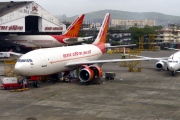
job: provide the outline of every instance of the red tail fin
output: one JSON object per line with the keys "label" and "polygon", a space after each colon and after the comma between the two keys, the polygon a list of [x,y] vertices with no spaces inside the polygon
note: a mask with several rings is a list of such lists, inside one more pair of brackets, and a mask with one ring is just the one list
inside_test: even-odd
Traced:
{"label": "red tail fin", "polygon": [[108,13],[106,13],[104,20],[99,32],[97,37],[95,41],[94,40],[93,44],[101,43],[105,43],[106,42],[106,38],[109,25],[110,18],[110,14]]}
{"label": "red tail fin", "polygon": [[77,17],[72,24],[68,27],[66,31],[63,35],[64,36],[73,37],[77,37],[81,28],[81,24],[82,25],[85,14],[81,14],[83,15]]}

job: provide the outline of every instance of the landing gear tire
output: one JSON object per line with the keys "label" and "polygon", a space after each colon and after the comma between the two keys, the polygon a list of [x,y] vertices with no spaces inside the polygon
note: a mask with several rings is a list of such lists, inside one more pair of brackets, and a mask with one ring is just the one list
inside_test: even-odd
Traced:
{"label": "landing gear tire", "polygon": [[169,68],[167,66],[167,71],[169,71]]}
{"label": "landing gear tire", "polygon": [[171,74],[173,77],[175,75],[175,71],[172,71]]}
{"label": "landing gear tire", "polygon": [[34,82],[33,83],[33,87],[38,88],[39,87],[39,83],[36,81]]}

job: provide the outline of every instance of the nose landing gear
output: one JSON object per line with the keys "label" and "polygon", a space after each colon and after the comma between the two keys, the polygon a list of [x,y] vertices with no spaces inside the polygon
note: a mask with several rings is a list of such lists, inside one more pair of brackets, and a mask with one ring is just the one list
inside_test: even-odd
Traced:
{"label": "nose landing gear", "polygon": [[175,75],[175,71],[172,71],[171,74],[173,77]]}

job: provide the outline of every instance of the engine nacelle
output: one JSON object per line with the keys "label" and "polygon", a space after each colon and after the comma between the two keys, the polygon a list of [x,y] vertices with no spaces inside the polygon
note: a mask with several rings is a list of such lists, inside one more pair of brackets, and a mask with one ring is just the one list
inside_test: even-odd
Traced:
{"label": "engine nacelle", "polygon": [[160,61],[156,63],[156,68],[159,70],[164,69],[164,63],[161,61]]}
{"label": "engine nacelle", "polygon": [[78,75],[80,80],[82,81],[80,82],[86,82],[91,81],[95,78],[99,78],[102,77],[102,69],[98,66],[92,66],[94,65],[90,66],[85,65],[81,66],[81,67],[79,71],[79,75]]}

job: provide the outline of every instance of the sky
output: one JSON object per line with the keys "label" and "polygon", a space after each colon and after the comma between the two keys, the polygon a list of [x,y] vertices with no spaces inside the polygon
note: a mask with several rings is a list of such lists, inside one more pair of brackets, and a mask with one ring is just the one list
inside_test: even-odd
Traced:
{"label": "sky", "polygon": [[[180,0],[33,0],[46,10],[53,15],[61,15],[65,14],[68,18],[69,17],[76,15],[79,15],[85,13],[101,10],[107,9],[124,11],[133,12],[156,12],[165,14],[170,15],[180,16],[180,9],[179,4],[180,6]],[[0,2],[6,2],[8,1],[0,0]],[[13,1],[21,1],[19,0],[10,0]],[[33,1],[31,0],[26,0],[29,1]]]}

